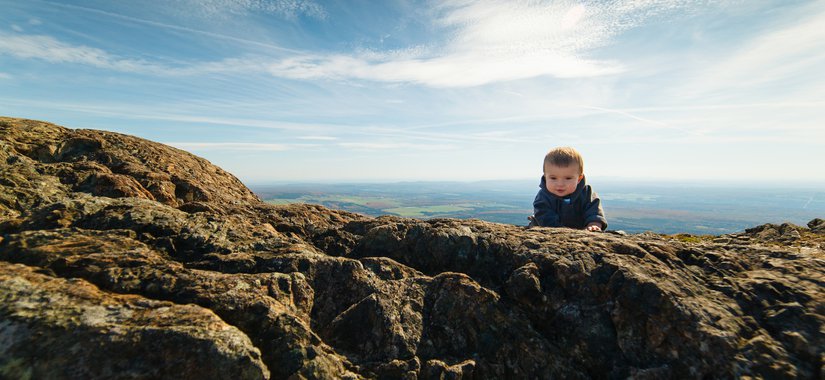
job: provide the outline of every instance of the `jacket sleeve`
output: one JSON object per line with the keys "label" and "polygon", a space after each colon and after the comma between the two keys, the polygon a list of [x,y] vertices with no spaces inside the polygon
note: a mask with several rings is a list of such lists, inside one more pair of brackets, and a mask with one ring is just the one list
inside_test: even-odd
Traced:
{"label": "jacket sleeve", "polygon": [[587,195],[589,199],[585,206],[584,212],[585,226],[593,222],[600,222],[602,225],[602,230],[606,230],[608,225],[607,221],[600,203],[600,199],[595,191],[590,188]]}
{"label": "jacket sleeve", "polygon": [[541,196],[541,193],[539,192],[533,202],[533,211],[535,220],[538,226],[547,227],[562,227],[559,215],[549,202]]}

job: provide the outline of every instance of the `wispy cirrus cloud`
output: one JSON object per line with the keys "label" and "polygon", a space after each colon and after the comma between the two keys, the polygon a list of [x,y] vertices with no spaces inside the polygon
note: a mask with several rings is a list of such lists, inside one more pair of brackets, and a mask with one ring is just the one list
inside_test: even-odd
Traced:
{"label": "wispy cirrus cloud", "polygon": [[304,140],[308,140],[327,141],[331,141],[338,140],[338,137],[330,136],[312,135],[314,136],[300,136],[296,137],[297,139]]}
{"label": "wispy cirrus cloud", "polygon": [[[738,89],[752,91],[756,88],[779,85],[774,94],[783,96],[780,104],[789,103],[784,99],[788,94],[789,84],[800,84],[789,86],[796,91],[808,89],[809,95],[822,94],[821,81],[817,81],[819,74],[815,77],[802,77],[802,75],[819,72],[818,68],[825,64],[825,6],[821,3],[814,3],[807,7],[808,11],[802,17],[789,21],[773,30],[766,31],[697,74],[697,78],[688,82],[686,86],[679,88],[679,93],[695,96],[702,96],[708,93],[719,92],[729,93]],[[812,100],[820,100],[822,96],[815,96]]]}
{"label": "wispy cirrus cloud", "polygon": [[250,58],[232,58],[219,61],[198,63],[190,65],[172,66],[141,59],[124,58],[94,47],[70,44],[47,35],[36,35],[0,33],[0,54],[10,55],[22,59],[38,59],[53,63],[64,63],[86,65],[114,71],[159,76],[171,76],[202,75],[212,73],[243,72],[263,72],[266,64]]}
{"label": "wispy cirrus cloud", "polygon": [[[163,2],[158,2],[151,5],[157,9],[162,9],[165,13],[174,14],[180,16],[205,18],[209,19],[224,18],[254,14],[267,14],[292,19],[302,16],[318,19],[325,19],[328,15],[326,10],[323,6],[312,0],[168,0]],[[45,0],[45,2],[53,5],[103,13],[111,13],[99,9]],[[40,22],[33,18],[32,22]]]}
{"label": "wispy cirrus cloud", "polygon": [[410,151],[408,150],[431,151],[456,149],[456,145],[446,144],[416,143],[395,142],[392,141],[388,142],[344,142],[336,144],[339,147],[347,149],[363,151],[387,150]]}
{"label": "wispy cirrus cloud", "polygon": [[181,9],[190,12],[194,10],[208,16],[222,16],[226,14],[239,14],[243,15],[251,13],[262,13],[273,14],[289,18],[294,18],[300,16],[305,16],[322,19],[327,17],[327,13],[323,6],[313,1],[305,0],[174,0],[169,3],[175,5],[179,5]]}
{"label": "wispy cirrus cloud", "polygon": [[512,56],[488,57],[482,60],[480,55],[474,52],[453,54],[443,57],[424,59],[373,61],[364,58],[341,55],[327,56],[305,56],[286,59],[269,66],[269,72],[276,76],[297,79],[355,79],[382,82],[410,82],[435,87],[472,87],[497,82],[529,78],[544,75],[551,75],[559,77],[585,77],[612,74],[621,71],[619,67],[610,63],[585,60],[549,51]]}
{"label": "wispy cirrus cloud", "polygon": [[323,134],[330,130],[340,129],[340,125],[309,122],[287,122],[264,118],[241,117],[236,115],[224,116],[200,116],[184,113],[179,110],[180,104],[172,109],[163,109],[153,105],[148,107],[131,104],[86,104],[82,103],[41,100],[19,99],[11,97],[0,97],[0,104],[18,107],[34,107],[76,112],[92,115],[109,116],[116,116],[123,119],[150,120],[193,125],[207,125],[221,127],[235,127],[249,129],[267,130]]}
{"label": "wispy cirrus cloud", "polygon": [[93,66],[101,68],[130,72],[163,72],[163,67],[145,61],[116,58],[101,49],[85,46],[78,46],[65,43],[46,35],[25,35],[0,33],[0,53],[23,59],[39,59],[54,63],[73,63]]}
{"label": "wispy cirrus cloud", "polygon": [[259,143],[225,142],[165,142],[164,144],[185,150],[217,150],[240,151],[284,151],[290,149],[290,145],[284,144]]}
{"label": "wispy cirrus cloud", "polygon": [[[431,22],[447,36],[431,43],[391,51],[359,50],[352,54],[308,52],[267,45],[286,57],[279,59],[251,56],[172,66],[154,62],[119,57],[93,47],[72,45],[44,35],[2,35],[0,51],[22,58],[37,58],[49,61],[85,64],[107,69],[156,75],[199,75],[213,73],[238,72],[249,74],[268,73],[276,77],[309,80],[327,79],[419,84],[430,87],[469,87],[543,76],[562,78],[593,77],[621,73],[624,69],[620,62],[587,57],[593,49],[608,44],[614,36],[641,23],[652,15],[690,7],[682,1],[644,1],[614,4],[604,3],[583,5],[577,2],[492,1],[482,2],[454,0],[435,4],[432,12],[437,16]],[[318,16],[323,14],[323,8],[314,3],[304,1],[228,0],[210,0],[191,3],[191,9],[209,13],[272,12],[287,15],[301,12]],[[159,27],[233,40],[238,38],[84,7],[61,5]],[[174,9],[183,9],[194,0],[177,0]]]}
{"label": "wispy cirrus cloud", "polygon": [[440,15],[433,24],[449,32],[447,40],[429,47],[414,47],[410,49],[385,53],[367,52],[356,55],[334,54],[311,54],[288,57],[269,66],[269,72],[276,76],[300,79],[356,79],[383,82],[409,82],[435,87],[470,87],[492,83],[544,76],[561,78],[590,77],[614,74],[623,71],[622,65],[615,61],[586,58],[591,49],[607,44],[615,35],[638,25],[651,16],[694,6],[685,1],[649,1],[584,4],[578,2],[512,1],[488,1],[484,2],[458,0],[439,3],[434,11]]}
{"label": "wispy cirrus cloud", "polygon": [[[144,18],[131,16],[95,8],[91,8],[77,5],[45,1],[51,5],[73,11],[77,10],[136,24],[140,24],[171,31],[192,34],[256,47],[276,51],[281,51],[297,53],[301,53],[300,51],[286,48],[281,46],[252,39],[219,33],[208,30],[184,26],[184,25],[167,22],[161,22]],[[221,12],[221,8],[215,5],[219,1],[209,2],[182,0],[178,2],[160,3],[166,5],[170,13],[179,13],[180,18],[199,13],[204,14],[207,18],[211,15],[225,15],[229,12]],[[226,0],[222,3],[230,9],[239,5],[232,6],[234,0]],[[37,19],[31,19],[30,25],[39,25],[43,23]],[[192,4],[181,4],[187,2]]]}
{"label": "wispy cirrus cloud", "polygon": [[[300,150],[313,149],[323,146],[320,144],[288,144],[266,143],[228,142],[190,142],[164,142],[164,144],[188,151],[269,151],[273,152],[300,149]],[[420,151],[430,151],[456,149],[455,145],[446,144],[385,142],[342,142],[332,145],[338,148],[357,151],[381,151],[390,150],[409,151],[413,150]]]}

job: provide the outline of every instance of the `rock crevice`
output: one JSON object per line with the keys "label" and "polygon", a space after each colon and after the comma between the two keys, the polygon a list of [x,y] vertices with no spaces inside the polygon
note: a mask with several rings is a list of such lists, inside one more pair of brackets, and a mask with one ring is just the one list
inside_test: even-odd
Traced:
{"label": "rock crevice", "polygon": [[202,159],[165,145],[110,132],[69,129],[40,121],[0,118],[0,301],[0,378],[205,378],[288,378],[475,379],[498,378],[822,378],[825,353],[825,265],[823,221],[815,218],[808,226],[766,225],[719,237],[597,234],[564,229],[528,228],[472,220],[376,218],[310,205],[265,205],[236,178]]}

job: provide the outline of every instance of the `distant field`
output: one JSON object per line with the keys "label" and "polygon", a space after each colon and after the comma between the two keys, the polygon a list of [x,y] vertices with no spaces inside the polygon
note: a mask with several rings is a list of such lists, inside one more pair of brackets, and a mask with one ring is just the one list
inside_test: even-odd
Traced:
{"label": "distant field", "polygon": [[384,209],[382,211],[392,214],[405,217],[422,218],[431,217],[442,214],[461,212],[471,210],[471,208],[464,207],[456,205],[430,205],[432,206],[418,207],[409,206],[405,207],[399,207]]}
{"label": "distant field", "polygon": [[[598,187],[611,230],[622,230],[632,233],[647,231],[672,234],[682,233],[715,235],[740,231],[760,224],[790,222],[801,225],[816,217],[825,217],[825,189],[777,189],[701,186],[693,184],[666,186],[641,185],[634,183],[608,183]],[[271,204],[308,203],[374,216],[391,215],[423,219],[439,217],[466,219],[471,218],[524,226],[532,212],[532,202],[536,189],[535,181],[491,181],[470,183],[423,182],[319,185],[315,184],[303,184],[250,186],[263,199]]]}

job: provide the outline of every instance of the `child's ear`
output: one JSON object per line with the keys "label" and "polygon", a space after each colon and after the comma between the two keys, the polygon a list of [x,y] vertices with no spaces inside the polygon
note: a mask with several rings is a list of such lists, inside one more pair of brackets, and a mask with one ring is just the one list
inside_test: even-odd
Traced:
{"label": "child's ear", "polygon": [[579,177],[578,176],[578,181],[581,181],[584,177],[583,173],[582,175],[581,173]]}

